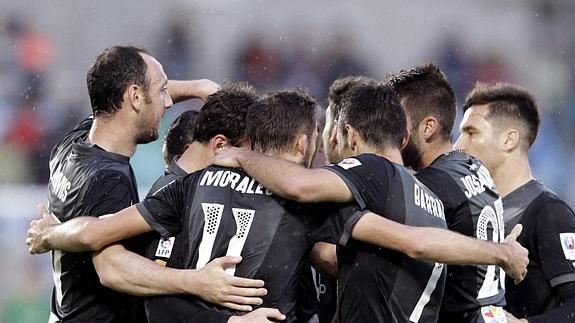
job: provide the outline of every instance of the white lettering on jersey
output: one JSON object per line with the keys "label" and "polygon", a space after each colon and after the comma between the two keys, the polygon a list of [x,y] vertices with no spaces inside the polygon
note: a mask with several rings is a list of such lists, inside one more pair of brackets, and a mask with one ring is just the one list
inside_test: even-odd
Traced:
{"label": "white lettering on jersey", "polygon": [[358,159],[354,158],[347,158],[343,160],[342,160],[338,165],[344,169],[347,170],[354,167],[362,165],[362,164]]}
{"label": "white lettering on jersey", "polygon": [[[56,195],[61,202],[65,202],[69,191],[71,187],[71,184],[62,171],[60,164],[55,170],[51,171],[50,181],[50,188],[53,194]],[[55,163],[55,159],[51,164],[51,170],[52,170]]]}
{"label": "white lettering on jersey", "polygon": [[460,178],[466,189],[465,194],[468,199],[481,193],[485,191],[485,187],[491,189],[494,187],[494,183],[489,172],[486,167],[482,165],[477,172],[477,175],[468,175]]}
{"label": "white lettering on jersey", "polygon": [[430,195],[422,188],[416,183],[414,183],[414,201],[415,205],[421,208],[428,213],[434,216],[443,219],[445,222],[444,207],[442,202],[438,199]]}
{"label": "white lettering on jersey", "polygon": [[244,176],[229,170],[220,170],[215,172],[211,171],[206,171],[200,181],[200,186],[229,187],[236,191],[246,194],[252,194],[269,195],[273,194],[254,179],[248,176]]}
{"label": "white lettering on jersey", "polygon": [[560,239],[562,248],[566,259],[569,260],[575,260],[575,233],[560,233]]}

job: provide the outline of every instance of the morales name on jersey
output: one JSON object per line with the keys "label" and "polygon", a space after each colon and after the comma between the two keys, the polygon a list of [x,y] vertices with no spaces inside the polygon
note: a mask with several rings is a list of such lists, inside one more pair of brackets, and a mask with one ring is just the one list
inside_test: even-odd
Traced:
{"label": "morales name on jersey", "polygon": [[199,186],[205,186],[224,187],[229,186],[234,190],[246,194],[250,194],[271,195],[273,194],[254,179],[244,174],[240,174],[229,170],[219,170],[217,171],[205,171],[200,181]]}

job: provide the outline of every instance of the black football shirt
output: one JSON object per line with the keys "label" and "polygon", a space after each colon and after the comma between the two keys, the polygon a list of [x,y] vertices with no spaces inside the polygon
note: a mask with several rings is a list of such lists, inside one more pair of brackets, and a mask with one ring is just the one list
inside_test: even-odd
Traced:
{"label": "black football shirt", "polygon": [[[444,204],[446,220],[449,229],[479,239],[502,243],[504,236],[503,207],[493,181],[487,168],[478,160],[460,151],[453,151],[439,157],[430,165],[415,176],[436,194]],[[447,270],[447,276],[445,293],[439,322],[471,322],[483,323],[481,307],[489,305],[500,306],[505,305],[504,272],[498,266],[462,266],[448,265]]]}
{"label": "black football shirt", "polygon": [[[415,260],[402,253],[370,245],[349,239],[352,227],[362,215],[362,210],[349,217],[344,226],[348,234],[343,234],[338,247],[338,301],[340,322],[433,322],[437,320],[445,283],[445,269],[443,264]],[[325,167],[339,175],[353,193],[355,200],[362,209],[367,209],[397,222],[413,226],[422,226],[446,228],[442,202],[424,185],[415,178],[404,166],[393,163],[386,159],[372,154],[363,154],[353,158],[347,158],[337,165]]]}
{"label": "black football shirt", "polygon": [[544,313],[561,305],[560,297],[555,292],[555,288],[563,284],[575,282],[575,215],[570,207],[554,193],[537,180],[531,180],[503,198],[504,218],[507,230],[511,230],[514,225],[520,222],[523,226],[523,230],[518,240],[529,252],[529,259],[528,272],[524,280],[516,286],[512,281],[507,281],[507,310],[517,317],[522,318]]}
{"label": "black football shirt", "polygon": [[[82,122],[59,142],[52,151],[50,161],[50,179],[48,191],[49,210],[62,222],[68,221],[74,217],[83,215],[98,216],[114,213],[123,209],[138,201],[137,188],[134,175],[128,157],[108,152],[95,145],[85,143],[83,139],[87,136],[93,121],[91,117]],[[132,316],[133,297],[115,292],[102,286],[92,263],[92,253],[70,253],[59,251],[52,251],[54,287],[52,296],[50,322],[128,322]],[[135,246],[127,246],[130,250],[137,251]]]}
{"label": "black football shirt", "polygon": [[[138,210],[153,228],[164,237],[174,236],[181,233],[183,237],[183,267],[193,269],[202,267],[215,258],[228,255],[239,256],[243,258],[241,263],[227,270],[228,273],[237,276],[264,280],[268,294],[263,297],[264,303],[260,306],[277,308],[286,315],[288,323],[297,321],[296,306],[302,274],[308,269],[307,257],[312,246],[311,231],[322,217],[311,211],[309,207],[274,195],[240,169],[210,167],[177,180],[137,205]],[[198,314],[197,319],[213,322],[223,322],[234,313],[209,304],[200,305],[209,309],[211,318]],[[184,306],[169,313],[177,320],[178,312],[196,313]],[[192,303],[193,297],[178,297],[180,304],[184,298]],[[168,304],[165,299],[155,298],[154,302]]]}

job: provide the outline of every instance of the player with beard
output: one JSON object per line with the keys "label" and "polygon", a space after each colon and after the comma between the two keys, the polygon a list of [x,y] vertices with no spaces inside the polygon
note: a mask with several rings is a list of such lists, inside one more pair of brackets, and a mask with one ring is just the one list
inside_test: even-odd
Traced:
{"label": "player with beard", "polygon": [[456,147],[464,149],[470,154],[481,159],[490,171],[503,199],[504,219],[507,230],[518,222],[525,228],[518,239],[529,251],[529,272],[524,281],[517,285],[507,284],[506,297],[507,303],[506,310],[513,314],[509,316],[509,322],[572,322],[575,309],[575,269],[573,265],[575,258],[575,215],[570,207],[554,193],[533,177],[528,157],[529,150],[536,138],[540,122],[537,105],[534,98],[527,90],[511,84],[488,84],[478,83],[468,95],[464,105],[465,114],[460,126],[461,134],[456,143]]}
{"label": "player with beard", "polygon": [[[472,263],[499,264],[506,263],[492,258],[504,249],[508,249],[506,258],[514,253],[505,246],[472,239],[440,228],[445,227],[442,203],[401,165],[400,147],[407,138],[405,126],[405,114],[393,90],[386,86],[374,84],[356,87],[347,94],[338,119],[338,151],[345,159],[340,163],[324,169],[306,169],[285,161],[241,149],[231,149],[218,154],[216,164],[242,167],[275,193],[302,202],[317,202],[322,201],[347,202],[355,200],[362,209],[371,209],[387,218],[365,211],[355,212],[351,217],[331,216],[335,228],[344,228],[345,234],[335,241],[343,246],[338,249],[339,319],[345,322],[387,322],[420,321],[431,322],[436,321],[443,288],[443,265],[414,260],[416,258],[451,263],[468,264]],[[525,275],[526,251],[512,241],[520,230],[516,230],[508,241],[522,255],[513,270],[506,264],[516,278]],[[382,247],[376,247],[350,239],[350,237]],[[410,227],[399,223],[407,223],[418,227]]]}
{"label": "player with beard", "polygon": [[[158,136],[160,118],[172,104],[171,92],[176,102],[192,97],[196,94],[203,95],[213,83],[209,81],[168,81],[159,63],[144,50],[132,47],[116,46],[105,50],[99,55],[87,75],[88,88],[94,116],[83,121],[73,130],[53,149],[50,164],[51,175],[48,195],[50,211],[61,221],[65,222],[79,215],[89,214],[98,216],[119,210],[139,201],[135,179],[129,160],[137,145],[155,140]],[[209,269],[202,272],[166,270],[133,252],[143,253],[143,246],[138,240],[110,246],[95,254],[87,253],[76,254],[58,251],[53,252],[54,288],[49,322],[84,322],[88,321],[111,322],[124,322],[140,320],[141,311],[132,312],[132,298],[103,287],[107,287],[136,294],[178,292],[195,293],[211,299],[216,299],[228,295],[201,288],[205,284],[216,281],[226,287],[231,285],[226,276],[218,272],[218,266],[210,265]],[[125,269],[132,271],[131,275],[125,275]]]}
{"label": "player with beard", "polygon": [[[406,112],[408,128],[410,132],[409,142],[402,152],[404,164],[418,171],[416,177],[436,194],[443,202],[448,228],[471,237],[497,242],[502,242],[504,238],[503,207],[488,170],[480,161],[462,152],[453,150],[451,139],[456,110],[455,105],[455,95],[444,74],[433,64],[426,64],[406,71],[402,71],[389,77],[387,82],[396,92]],[[448,273],[445,293],[438,322],[463,322],[478,323],[507,321],[502,307],[505,303],[504,274],[499,266],[459,266],[451,265],[447,267]]]}

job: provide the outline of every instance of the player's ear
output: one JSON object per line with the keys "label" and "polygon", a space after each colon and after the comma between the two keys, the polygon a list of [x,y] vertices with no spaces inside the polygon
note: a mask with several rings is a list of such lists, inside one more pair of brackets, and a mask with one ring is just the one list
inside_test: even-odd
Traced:
{"label": "player's ear", "polygon": [[404,136],[402,140],[402,143],[400,149],[403,150],[407,145],[409,141],[409,139],[411,135],[411,133],[409,129],[406,129],[405,135]]}
{"label": "player's ear", "polygon": [[509,151],[516,149],[520,144],[520,134],[518,130],[513,128],[509,128],[504,131],[502,140],[503,148],[504,150]]}
{"label": "player's ear", "polygon": [[139,112],[145,99],[141,87],[135,84],[131,84],[133,85],[128,86],[124,94],[123,100],[129,102],[134,110],[137,112]]}
{"label": "player's ear", "polygon": [[345,129],[346,127],[347,136],[346,140],[348,141],[348,147],[349,145],[351,149],[355,149],[356,145],[357,146],[359,138],[359,134],[356,130],[355,128],[348,124],[346,124]]}
{"label": "player's ear", "polygon": [[335,150],[337,146],[338,142],[337,137],[337,126],[335,123],[331,130],[330,134],[329,143],[333,151],[334,150]]}
{"label": "player's ear", "polygon": [[210,139],[210,145],[212,148],[214,152],[230,146],[229,141],[227,137],[221,134],[219,134]]}
{"label": "player's ear", "polygon": [[308,142],[307,135],[305,134],[300,134],[297,138],[296,140],[294,149],[296,153],[301,155],[304,156],[306,155],[306,151],[308,147]]}
{"label": "player's ear", "polygon": [[428,141],[433,138],[437,133],[438,135],[439,128],[439,124],[436,118],[432,116],[427,116],[420,122],[419,129],[423,139],[427,141]]}

